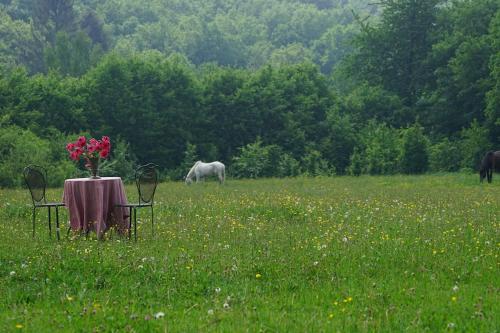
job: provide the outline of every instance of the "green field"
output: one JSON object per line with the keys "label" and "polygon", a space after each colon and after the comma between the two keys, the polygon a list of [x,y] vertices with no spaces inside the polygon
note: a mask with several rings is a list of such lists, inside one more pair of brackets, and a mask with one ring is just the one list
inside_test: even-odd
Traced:
{"label": "green field", "polygon": [[[493,184],[479,184],[477,175],[456,175],[422,176],[306,178],[279,180],[229,180],[223,187],[211,182],[189,186],[179,183],[161,183],[156,196],[156,235],[152,238],[147,210],[141,211],[137,243],[115,235],[104,241],[79,237],[57,241],[49,238],[45,214],[39,213],[35,239],[31,238],[30,201],[27,190],[0,190],[0,332],[50,332],[59,331],[106,332],[191,331],[338,332],[438,331],[498,332],[500,328],[500,181],[497,175]],[[62,188],[49,191],[49,200],[61,199]],[[127,186],[129,198],[135,198],[135,187]]]}

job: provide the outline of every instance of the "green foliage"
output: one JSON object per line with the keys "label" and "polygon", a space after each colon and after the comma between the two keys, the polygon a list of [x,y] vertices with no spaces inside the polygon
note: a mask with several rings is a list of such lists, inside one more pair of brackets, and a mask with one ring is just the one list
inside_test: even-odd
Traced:
{"label": "green foliage", "polygon": [[187,174],[196,161],[200,160],[197,150],[198,150],[196,145],[189,142],[187,142],[186,149],[183,154],[184,157],[179,167],[173,170],[169,171],[167,177],[172,180],[178,180],[183,179]]}
{"label": "green foliage", "polygon": [[351,156],[350,157],[350,164],[348,168],[348,174],[354,176],[359,176],[363,173],[364,169],[364,161],[362,153],[357,149],[359,148],[355,148]]}
{"label": "green foliage", "polygon": [[233,157],[233,162],[231,166],[231,175],[236,178],[256,178],[264,176],[264,171],[269,168],[269,146],[263,146],[260,137],[256,142],[248,144],[240,149],[240,155]]}
{"label": "green foliage", "polygon": [[[23,175],[23,169],[30,164],[35,164],[46,168],[48,172],[48,186],[59,186],[74,172],[74,168],[68,160],[53,159],[51,148],[49,141],[39,138],[35,134],[28,130],[24,130],[18,127],[12,126],[0,128],[0,187],[18,187],[24,184]],[[60,145],[59,150],[63,149],[64,145]]]}
{"label": "green foliage", "polygon": [[485,153],[491,149],[491,144],[488,139],[488,129],[482,126],[475,120],[472,123],[470,127],[462,130],[461,135],[462,140],[461,141],[460,148],[462,155],[462,161],[461,166],[466,169],[473,170],[478,170],[479,164]]}
{"label": "green foliage", "polygon": [[490,65],[492,85],[491,89],[486,93],[486,99],[487,107],[485,113],[487,121],[487,125],[490,131],[490,136],[493,141],[497,143],[500,142],[500,9],[491,21],[490,32],[492,47],[493,52],[490,59]]}
{"label": "green foliage", "polygon": [[416,123],[412,126],[402,131],[402,139],[400,163],[401,172],[411,174],[425,173],[428,169],[429,155],[428,151],[429,141],[427,137],[426,137],[420,124]]}
{"label": "green foliage", "polygon": [[301,161],[301,168],[304,174],[308,176],[330,176],[335,174],[335,169],[329,165],[328,161],[324,159],[319,151],[312,149],[308,149],[305,155]]}
{"label": "green foliage", "polygon": [[408,108],[403,105],[401,98],[397,95],[386,90],[378,85],[370,85],[366,81],[351,90],[345,97],[342,104],[343,111],[351,116],[354,122],[362,124],[371,119],[376,119],[376,120],[397,126],[404,123],[407,119]]}
{"label": "green foliage", "polygon": [[115,176],[119,175],[125,182],[129,182],[134,180],[135,174],[135,170],[138,165],[137,160],[135,156],[131,150],[129,143],[124,141],[119,138],[113,141],[112,146],[111,152],[108,158],[101,160],[101,163],[99,167],[99,172],[101,176]]}
{"label": "green foliage", "polygon": [[36,41],[31,31],[29,23],[19,20],[14,20],[5,12],[0,9],[0,65],[10,68],[14,68],[15,66],[24,65],[33,70],[39,69],[42,65],[36,61],[39,56]]}
{"label": "green foliage", "polygon": [[447,138],[445,138],[433,145],[429,149],[429,167],[430,171],[435,172],[454,172],[459,170],[461,165],[462,153],[459,146],[457,142],[451,141]]}
{"label": "green foliage", "polygon": [[[365,164],[364,169],[365,172],[373,175],[382,174],[395,174],[400,170],[398,160],[401,153],[401,141],[399,131],[383,123],[379,124],[371,122],[363,134],[363,139],[365,147],[363,160]],[[354,165],[351,169],[355,170]]]}
{"label": "green foliage", "polygon": [[80,32],[71,37],[66,32],[58,32],[56,36],[55,45],[46,49],[45,52],[46,63],[49,70],[55,70],[64,75],[80,76],[87,72],[93,65],[97,63],[97,59],[103,54],[100,45],[94,46],[91,40],[85,33]]}
{"label": "green foliage", "polygon": [[[196,146],[196,154],[200,160],[219,160],[229,165],[235,160],[238,176],[280,177],[300,174],[363,173],[381,174],[424,172],[430,170],[456,170],[459,154],[461,168],[474,169],[485,150],[500,145],[500,129],[498,108],[500,18],[498,1],[384,0],[377,6],[359,0],[321,1],[232,0],[225,2],[195,0],[190,2],[152,0],[143,5],[131,0],[84,1],[80,0],[45,0],[32,4],[25,0],[3,1],[0,7],[0,121],[2,127],[17,126],[48,142],[59,135],[66,136],[85,131],[95,136],[108,135],[113,139],[123,138],[138,163],[155,162],[170,179],[180,179],[190,163],[183,154],[192,151],[187,142]],[[242,148],[260,142],[265,161],[252,166],[247,160],[240,160]],[[461,151],[458,155],[443,142],[426,140],[423,132],[430,138],[452,138]],[[110,172],[120,172],[127,178],[131,171],[128,165],[123,169],[110,168]],[[52,143],[49,151],[54,161],[62,160]],[[437,158],[440,154],[454,156],[448,160]],[[413,125],[417,120],[423,127],[417,131]],[[248,163],[251,171],[243,171]]]}
{"label": "green foliage", "polygon": [[[33,33],[40,51],[35,56],[42,64],[33,68],[36,72],[45,70],[43,59],[44,48],[56,46],[57,34],[63,32],[76,39],[80,30],[92,39],[92,45],[130,55],[137,52],[156,50],[167,56],[174,53],[181,53],[196,65],[211,62],[223,65],[258,68],[267,63],[297,63],[307,59],[315,59],[328,72],[339,61],[349,48],[348,41],[356,27],[352,19],[351,8],[359,13],[376,12],[377,5],[368,6],[363,1],[353,0],[324,4],[302,3],[298,1],[284,2],[275,0],[264,2],[257,0],[245,1],[241,0],[229,1],[223,4],[217,1],[194,0],[187,4],[180,4],[176,1],[153,0],[143,4],[133,0],[106,0],[101,2],[81,0],[41,0],[34,4],[19,0],[6,4],[6,14],[17,22],[33,22]],[[75,54],[79,50],[67,50]],[[332,31],[331,26],[339,27]],[[19,53],[19,60],[24,61]]]}
{"label": "green foliage", "polygon": [[284,152],[280,157],[276,168],[276,165],[277,164],[272,165],[273,168],[275,168],[276,172],[275,176],[280,177],[293,177],[298,176],[301,172],[300,163],[289,154]]}

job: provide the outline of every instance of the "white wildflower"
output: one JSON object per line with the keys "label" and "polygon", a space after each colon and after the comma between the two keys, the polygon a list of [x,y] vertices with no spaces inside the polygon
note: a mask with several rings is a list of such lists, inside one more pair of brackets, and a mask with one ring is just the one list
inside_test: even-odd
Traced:
{"label": "white wildflower", "polygon": [[164,317],[165,315],[165,313],[160,311],[161,312],[159,312],[155,314],[154,313],[154,318],[156,319],[160,319]]}

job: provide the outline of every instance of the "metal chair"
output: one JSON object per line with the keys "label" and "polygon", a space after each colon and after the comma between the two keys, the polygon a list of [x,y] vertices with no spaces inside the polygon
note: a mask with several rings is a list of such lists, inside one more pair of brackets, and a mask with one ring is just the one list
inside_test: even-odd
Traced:
{"label": "metal chair", "polygon": [[40,208],[47,207],[48,211],[48,217],[49,235],[52,236],[51,217],[51,207],[55,207],[56,215],[56,229],[57,239],[60,240],[59,225],[59,213],[58,208],[65,205],[61,202],[47,202],[45,194],[47,182],[47,171],[43,167],[35,165],[29,165],[24,169],[23,173],[26,184],[30,192],[33,204],[32,223],[32,236],[35,237],[35,226],[36,208]]}
{"label": "metal chair", "polygon": [[135,174],[135,181],[138,192],[138,197],[139,199],[137,203],[117,204],[116,207],[125,207],[129,208],[129,239],[131,238],[132,220],[132,213],[133,211],[134,229],[134,239],[137,240],[137,209],[145,207],[150,207],[151,211],[151,227],[152,235],[154,235],[154,211],[153,207],[155,191],[158,183],[158,177],[157,166],[153,162],[137,167]]}

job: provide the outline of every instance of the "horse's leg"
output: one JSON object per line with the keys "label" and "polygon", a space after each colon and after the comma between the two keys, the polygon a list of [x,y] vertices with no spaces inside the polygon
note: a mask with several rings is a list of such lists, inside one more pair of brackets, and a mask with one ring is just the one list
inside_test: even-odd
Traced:
{"label": "horse's leg", "polygon": [[490,168],[488,171],[488,182],[491,183],[492,181],[493,168]]}
{"label": "horse's leg", "polygon": [[223,169],[220,174],[220,183],[223,184],[225,180],[225,173]]}

